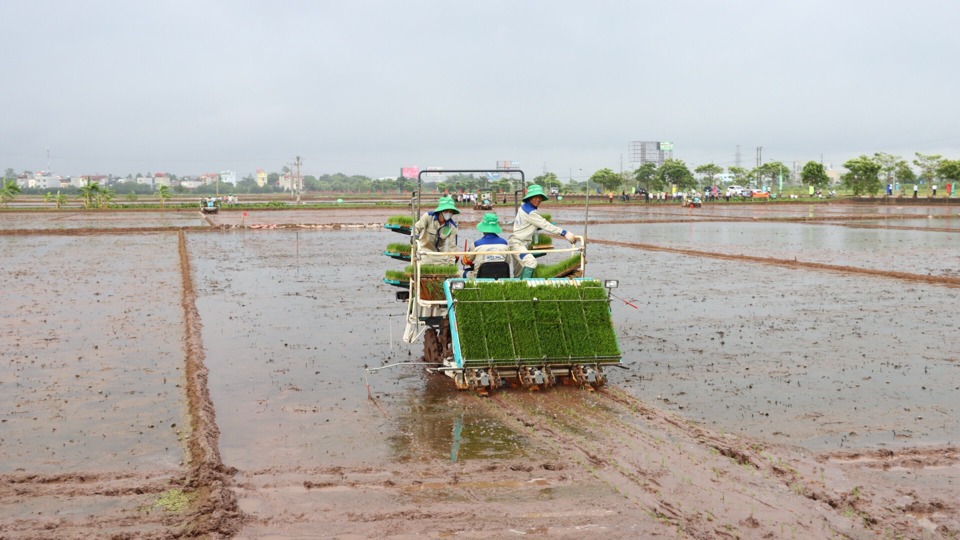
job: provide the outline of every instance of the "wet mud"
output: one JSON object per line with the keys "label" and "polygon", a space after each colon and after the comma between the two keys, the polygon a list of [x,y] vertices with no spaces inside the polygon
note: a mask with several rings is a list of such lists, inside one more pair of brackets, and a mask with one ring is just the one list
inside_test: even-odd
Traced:
{"label": "wet mud", "polygon": [[[608,385],[598,393],[563,387],[540,392],[500,392],[487,399],[455,391],[449,380],[412,366],[366,374],[362,367],[418,360],[423,345],[401,343],[403,305],[392,299],[396,288],[381,283],[383,270],[400,264],[381,255],[384,245],[402,238],[377,226],[397,209],[224,213],[187,225],[97,226],[42,232],[47,224],[18,223],[16,232],[1,226],[0,252],[23,286],[3,295],[4,348],[0,354],[4,409],[0,448],[15,459],[0,474],[0,538],[226,538],[581,537],[806,538],[950,538],[960,533],[957,391],[960,387],[956,287],[949,263],[960,255],[953,238],[956,220],[947,213],[933,230],[912,222],[929,209],[849,205],[708,207],[698,216],[673,207],[595,206],[591,200],[589,274],[619,280],[612,307],[628,371],[610,369]],[[580,233],[584,208],[551,209],[555,220]],[[477,212],[462,213],[462,240],[470,237]],[[91,328],[117,332],[110,341],[90,340]],[[852,231],[883,225],[882,236],[850,235]],[[107,383],[83,382],[93,364]],[[77,443],[65,452],[63,435],[68,424]],[[162,505],[183,493],[183,508]],[[497,209],[505,222],[513,209]]]}

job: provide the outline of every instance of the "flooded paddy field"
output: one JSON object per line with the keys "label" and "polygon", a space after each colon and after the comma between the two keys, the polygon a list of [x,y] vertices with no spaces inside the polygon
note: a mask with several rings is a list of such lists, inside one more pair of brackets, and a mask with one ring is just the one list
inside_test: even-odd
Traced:
{"label": "flooded paddy field", "polygon": [[208,225],[198,211],[188,210],[150,211],[57,211],[49,210],[47,211],[24,211],[0,213],[0,231],[33,230],[41,229],[60,230],[103,229],[196,227]]}
{"label": "flooded paddy field", "polygon": [[[620,212],[595,214],[591,201],[588,275],[621,281],[611,305],[627,370],[610,369],[608,386],[593,394],[571,386],[541,392],[503,391],[487,399],[454,390],[450,381],[413,365],[366,374],[362,367],[418,361],[423,345],[402,343],[403,306],[381,277],[404,264],[381,255],[384,245],[406,238],[376,226],[397,209],[219,213],[207,231],[111,233],[107,224],[97,234],[0,235],[0,252],[23,286],[4,292],[2,372],[4,423],[0,425],[0,449],[14,457],[0,473],[0,537],[29,538],[210,536],[243,538],[504,537],[516,535],[638,537],[948,538],[960,532],[960,453],[957,449],[960,358],[957,288],[943,262],[927,266],[940,281],[918,281],[900,260],[900,247],[845,226],[848,217],[871,222],[858,204],[830,225],[771,221],[753,229],[754,206],[722,208],[720,222],[632,223],[655,213],[682,222],[689,210],[612,205]],[[905,256],[917,263],[929,252],[945,260],[958,255],[956,244],[932,239],[951,233],[909,230],[881,231],[907,235],[919,251]],[[583,208],[546,209],[567,228],[582,233]],[[846,269],[783,266],[795,255]],[[690,238],[690,227],[713,237],[709,250]],[[890,276],[856,272],[857,267],[898,271]],[[36,410],[30,421],[16,412],[18,403]],[[483,212],[464,211],[462,221],[475,221]],[[463,227],[460,241],[476,236],[472,226]],[[748,230],[756,245],[735,240]],[[66,451],[64,436],[79,441]],[[513,209],[497,209],[504,222]]]}

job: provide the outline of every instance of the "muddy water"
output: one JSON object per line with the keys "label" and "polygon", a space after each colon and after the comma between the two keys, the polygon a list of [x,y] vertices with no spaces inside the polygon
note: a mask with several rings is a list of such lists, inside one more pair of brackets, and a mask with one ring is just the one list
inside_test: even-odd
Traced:
{"label": "muddy water", "polygon": [[960,388],[960,307],[952,300],[955,289],[883,279],[740,264],[653,252],[627,251],[604,246],[592,248],[593,272],[604,278],[620,278],[622,287],[614,293],[638,306],[636,310],[617,300],[612,304],[627,364],[633,369],[618,382],[644,400],[724,430],[819,448],[890,446],[955,442],[960,438],[956,393]]}
{"label": "muddy water", "polygon": [[747,223],[712,223],[628,224],[606,224],[590,226],[591,238],[651,244],[673,248],[781,259],[940,276],[956,276],[960,270],[960,238],[954,233],[892,229],[867,229],[826,225],[751,222]]}
{"label": "muddy water", "polygon": [[[190,236],[189,245],[194,268],[211,391],[221,432],[221,451],[225,464],[250,469],[280,465],[292,466],[356,460],[487,457],[513,456],[523,451],[520,438],[478,414],[443,380],[426,382],[421,367],[401,367],[365,376],[363,367],[419,360],[423,342],[408,346],[402,342],[404,304],[395,301],[396,288],[381,283],[384,270],[405,265],[381,255],[386,244],[405,238],[383,230],[374,232],[299,232],[299,259],[296,231],[230,232]],[[380,406],[367,399],[367,380]]]}
{"label": "muddy water", "polygon": [[[597,245],[590,248],[591,275],[622,280],[616,294],[638,305],[639,311],[614,301],[614,311],[629,371],[611,370],[610,381],[647,401],[724,430],[821,448],[954,442],[960,433],[953,396],[960,385],[960,346],[956,345],[958,307],[947,299],[954,289],[875,278],[796,270]],[[385,459],[462,459],[521,455],[524,438],[476,412],[470,396],[455,393],[446,380],[425,378],[418,367],[395,368],[364,377],[362,366],[417,360],[422,346],[401,344],[403,305],[391,299],[396,289],[379,283],[384,269],[403,265],[380,254],[384,245],[404,237],[384,231],[305,231],[277,230],[190,235],[190,240],[213,400],[216,405],[224,463],[246,469]],[[802,239],[809,225],[779,225],[773,230],[794,227]],[[618,234],[613,227],[598,226],[596,236]],[[368,380],[379,406],[366,399]],[[812,250],[823,237],[810,237]],[[641,225],[656,230],[662,225]]]}
{"label": "muddy water", "polygon": [[27,471],[31,473],[177,467],[184,455],[177,435],[186,425],[182,394],[182,311],[179,304],[179,273],[175,234],[114,237],[4,237],[0,243],[0,253],[5,275],[11,280],[2,292],[0,340],[0,443],[0,472]]}

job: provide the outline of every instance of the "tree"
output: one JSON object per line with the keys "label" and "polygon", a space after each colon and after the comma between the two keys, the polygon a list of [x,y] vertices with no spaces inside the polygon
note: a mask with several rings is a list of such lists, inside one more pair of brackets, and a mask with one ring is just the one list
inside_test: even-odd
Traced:
{"label": "tree", "polygon": [[808,161],[801,171],[801,183],[804,185],[813,187],[819,189],[826,187],[829,183],[829,178],[826,173],[822,164],[815,161]]}
{"label": "tree", "polygon": [[5,171],[4,175],[4,179],[9,179],[17,177],[13,168],[6,168]]}
{"label": "tree", "polygon": [[960,160],[945,160],[947,159],[941,161],[938,170],[938,177],[945,181],[954,182],[960,181]]}
{"label": "tree", "polygon": [[99,190],[96,201],[97,208],[102,208],[109,205],[114,198],[116,194],[113,190],[108,187],[104,187]]}
{"label": "tree", "polygon": [[93,208],[99,199],[98,199],[100,188],[97,182],[92,183],[88,181],[85,185],[79,188],[79,194],[77,198],[82,199],[84,208],[87,209]]}
{"label": "tree", "polygon": [[172,195],[168,186],[164,185],[160,185],[157,191],[157,195],[161,200],[161,207],[164,208],[167,200],[171,198]]}
{"label": "tree", "polygon": [[43,204],[45,209],[48,203],[53,201],[54,200],[54,196],[51,192],[47,191],[43,196]]}
{"label": "tree", "polygon": [[682,160],[668,159],[657,170],[656,175],[659,182],[664,186],[674,184],[683,190],[694,188],[696,187],[696,181],[686,165]]}
{"label": "tree", "polygon": [[548,187],[549,188],[553,187],[560,188],[561,183],[554,172],[549,172],[542,175],[538,176],[533,179],[533,183],[538,184],[549,191]]}
{"label": "tree", "polygon": [[694,172],[701,175],[704,179],[708,179],[711,185],[715,182],[715,177],[719,174],[723,172],[723,168],[712,163],[701,165],[695,168]]}
{"label": "tree", "polygon": [[54,199],[57,210],[61,208],[66,204],[67,200],[67,196],[60,193],[62,192],[58,191]]}
{"label": "tree", "polygon": [[656,179],[657,168],[656,164],[651,162],[643,163],[643,164],[635,170],[633,176],[640,186],[649,193],[653,189],[658,190],[662,189],[662,185],[658,185],[657,178]]}
{"label": "tree", "polygon": [[894,177],[896,181],[901,184],[911,183],[916,181],[916,175],[905,160],[901,160],[897,165],[895,169]]}
{"label": "tree", "polygon": [[608,168],[604,168],[595,172],[590,178],[590,181],[601,185],[605,191],[611,192],[616,190],[616,189],[621,183],[622,179],[620,175]]}
{"label": "tree", "polygon": [[920,178],[929,183],[936,181],[938,177],[938,169],[943,156],[939,155],[925,155],[917,151],[915,154],[917,158],[913,162],[920,170]]}
{"label": "tree", "polygon": [[5,208],[8,202],[12,201],[17,194],[20,193],[20,187],[16,183],[16,179],[7,179],[9,180],[4,180],[3,187],[0,191],[0,202],[2,202]]}
{"label": "tree", "polygon": [[[773,161],[764,164],[751,170],[748,176],[752,178],[757,184],[768,185],[772,186],[775,180],[779,179],[780,175],[789,170],[781,161]],[[767,184],[767,179],[770,182]]]}
{"label": "tree", "polygon": [[743,184],[748,175],[748,172],[745,168],[736,166],[728,166],[728,172],[734,176],[735,181],[739,184]]}
{"label": "tree", "polygon": [[879,176],[882,166],[866,155],[862,155],[858,158],[848,160],[843,166],[849,171],[841,177],[844,185],[853,191],[853,195],[856,196],[863,194],[876,194],[881,188],[881,183]]}
{"label": "tree", "polygon": [[883,152],[876,152],[873,159],[877,163],[881,165],[881,173],[882,177],[887,184],[892,184],[898,164],[902,161],[901,157]]}

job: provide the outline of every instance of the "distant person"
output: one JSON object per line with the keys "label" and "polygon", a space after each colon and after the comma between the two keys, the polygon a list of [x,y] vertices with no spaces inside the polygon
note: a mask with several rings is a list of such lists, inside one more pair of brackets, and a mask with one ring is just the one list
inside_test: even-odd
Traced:
{"label": "distant person", "polygon": [[575,245],[576,239],[572,233],[556,226],[549,222],[540,215],[538,208],[548,198],[544,193],[541,186],[533,184],[528,187],[526,195],[523,199],[524,203],[519,209],[514,222],[514,229],[508,240],[509,251],[521,252],[513,256],[514,268],[514,275],[521,266],[522,269],[518,276],[525,279],[532,277],[534,270],[537,266],[537,261],[533,254],[529,253],[527,246],[531,242],[534,235],[538,230],[543,230],[549,233],[562,236]]}
{"label": "distant person", "polygon": [[937,184],[933,184],[932,187],[932,196],[935,197],[936,197],[938,188]]}
{"label": "distant person", "polygon": [[913,186],[913,198],[918,198],[918,186],[919,185],[915,184]]}
{"label": "distant person", "polygon": [[[484,215],[482,220],[477,226],[477,230],[484,235],[474,242],[470,251],[475,252],[473,256],[467,255],[463,257],[465,271],[463,277],[470,279],[477,277],[482,266],[487,263],[506,263],[506,254],[484,254],[484,252],[508,251],[508,242],[498,235],[503,231],[498,221],[497,214],[491,212]],[[510,277],[508,272],[504,277]]]}
{"label": "distant person", "polygon": [[455,264],[455,256],[442,256],[433,254],[457,251],[457,241],[458,227],[452,216],[460,213],[453,201],[452,197],[441,197],[435,210],[431,212],[426,212],[413,226],[413,236],[416,240],[418,252],[422,253],[421,261],[425,264]]}

